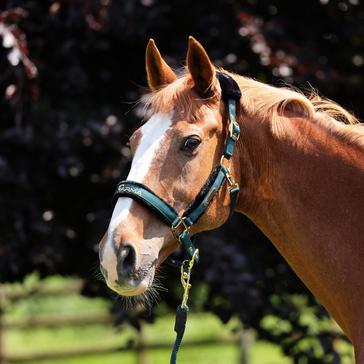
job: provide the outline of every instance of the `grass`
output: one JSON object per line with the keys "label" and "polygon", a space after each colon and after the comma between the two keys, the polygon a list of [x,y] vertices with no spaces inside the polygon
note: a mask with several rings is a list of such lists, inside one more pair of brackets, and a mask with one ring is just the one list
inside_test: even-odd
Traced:
{"label": "grass", "polygon": [[[137,354],[132,348],[139,338],[139,333],[129,325],[123,325],[118,331],[112,325],[98,324],[85,326],[62,326],[57,328],[37,327],[32,327],[25,329],[8,329],[5,336],[5,346],[8,354],[35,353],[54,350],[59,351],[82,348],[123,347],[130,346],[130,350],[115,353],[54,360],[28,361],[26,364],[137,364]],[[96,315],[108,312],[110,302],[99,298],[86,298],[76,292],[55,297],[33,295],[25,299],[20,299],[7,306],[5,319],[14,321],[32,317],[40,317],[76,315],[89,314]],[[231,320],[228,325],[224,325],[213,315],[205,313],[194,314],[193,309],[189,316],[184,342],[195,342],[199,340],[217,340],[238,339],[240,325],[238,321]],[[227,343],[193,346],[182,345],[178,360],[179,364],[195,363],[202,364],[234,364],[239,362],[240,350],[238,345]],[[174,319],[173,314],[165,313],[152,325],[143,325],[143,336],[147,344],[164,343],[168,344],[168,348],[147,350],[147,364],[168,363],[175,335],[173,331]],[[290,360],[282,355],[279,346],[257,341],[251,346],[249,364],[290,364]],[[74,279],[67,279],[56,277],[52,277],[41,282],[41,288],[54,289],[61,289],[66,286],[77,283]],[[21,285],[10,285],[11,292],[32,291],[36,285],[40,284],[36,276],[31,276]],[[161,313],[167,312],[161,304]]]}

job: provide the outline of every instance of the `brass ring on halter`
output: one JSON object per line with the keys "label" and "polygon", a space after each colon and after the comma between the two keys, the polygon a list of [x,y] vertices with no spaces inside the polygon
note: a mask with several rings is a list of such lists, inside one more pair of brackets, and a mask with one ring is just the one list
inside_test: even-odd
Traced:
{"label": "brass ring on halter", "polygon": [[[180,235],[185,231],[189,231],[190,227],[190,226],[187,225],[185,221],[185,217],[182,217],[177,223],[176,225],[172,225],[171,228],[173,234],[176,239],[176,240],[180,241]],[[177,230],[180,229],[181,227],[181,230],[178,234]]]}

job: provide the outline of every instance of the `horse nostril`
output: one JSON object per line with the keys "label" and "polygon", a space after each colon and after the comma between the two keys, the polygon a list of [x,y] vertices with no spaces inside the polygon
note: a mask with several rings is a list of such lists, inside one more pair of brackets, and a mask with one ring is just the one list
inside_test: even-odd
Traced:
{"label": "horse nostril", "polygon": [[136,255],[135,250],[132,246],[128,245],[126,245],[121,248],[119,253],[117,265],[117,269],[119,277],[119,279],[124,278],[129,276],[135,267],[136,261]]}

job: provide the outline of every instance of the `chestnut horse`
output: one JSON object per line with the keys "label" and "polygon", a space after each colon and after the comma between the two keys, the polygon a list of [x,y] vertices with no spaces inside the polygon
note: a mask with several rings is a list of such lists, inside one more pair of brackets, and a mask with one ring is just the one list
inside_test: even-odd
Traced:
{"label": "chestnut horse", "polygon": [[[364,129],[352,115],[334,102],[314,95],[308,97],[291,89],[274,87],[224,71],[237,82],[242,94],[238,111],[238,122],[241,132],[231,164],[231,174],[241,187],[235,210],[248,216],[273,243],[297,274],[329,312],[354,344],[357,364],[364,362]],[[131,136],[130,143],[133,159],[128,179],[142,183],[172,206],[178,213],[182,213],[199,192],[214,166],[219,164],[227,132],[226,104],[221,100],[221,89],[216,76],[216,71],[202,45],[190,36],[186,72],[178,77],[162,58],[152,39],[146,50],[146,67],[149,86],[152,92],[148,103],[154,115]],[[156,269],[179,245],[168,226],[147,208],[133,199],[123,196],[117,200],[108,229],[100,244],[101,269],[109,287],[123,296],[141,295],[152,286]],[[230,199],[227,186],[222,187],[202,217],[191,229],[191,234],[220,227],[228,218]]]}

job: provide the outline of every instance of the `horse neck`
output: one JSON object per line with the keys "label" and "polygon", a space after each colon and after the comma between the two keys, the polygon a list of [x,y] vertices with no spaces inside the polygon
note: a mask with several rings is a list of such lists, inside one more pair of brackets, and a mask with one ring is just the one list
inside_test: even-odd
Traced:
{"label": "horse neck", "polygon": [[364,190],[363,186],[364,168],[364,149],[350,143],[324,123],[307,120],[303,118],[281,118],[279,127],[272,127],[272,121],[258,123],[253,120],[245,120],[241,122],[242,132],[240,170],[243,193],[239,201],[238,210],[247,214],[274,244],[298,275],[353,340],[359,336],[362,328],[357,325],[364,317],[363,295],[364,289],[364,272],[362,263],[364,259],[363,225],[361,219],[364,212]]}

